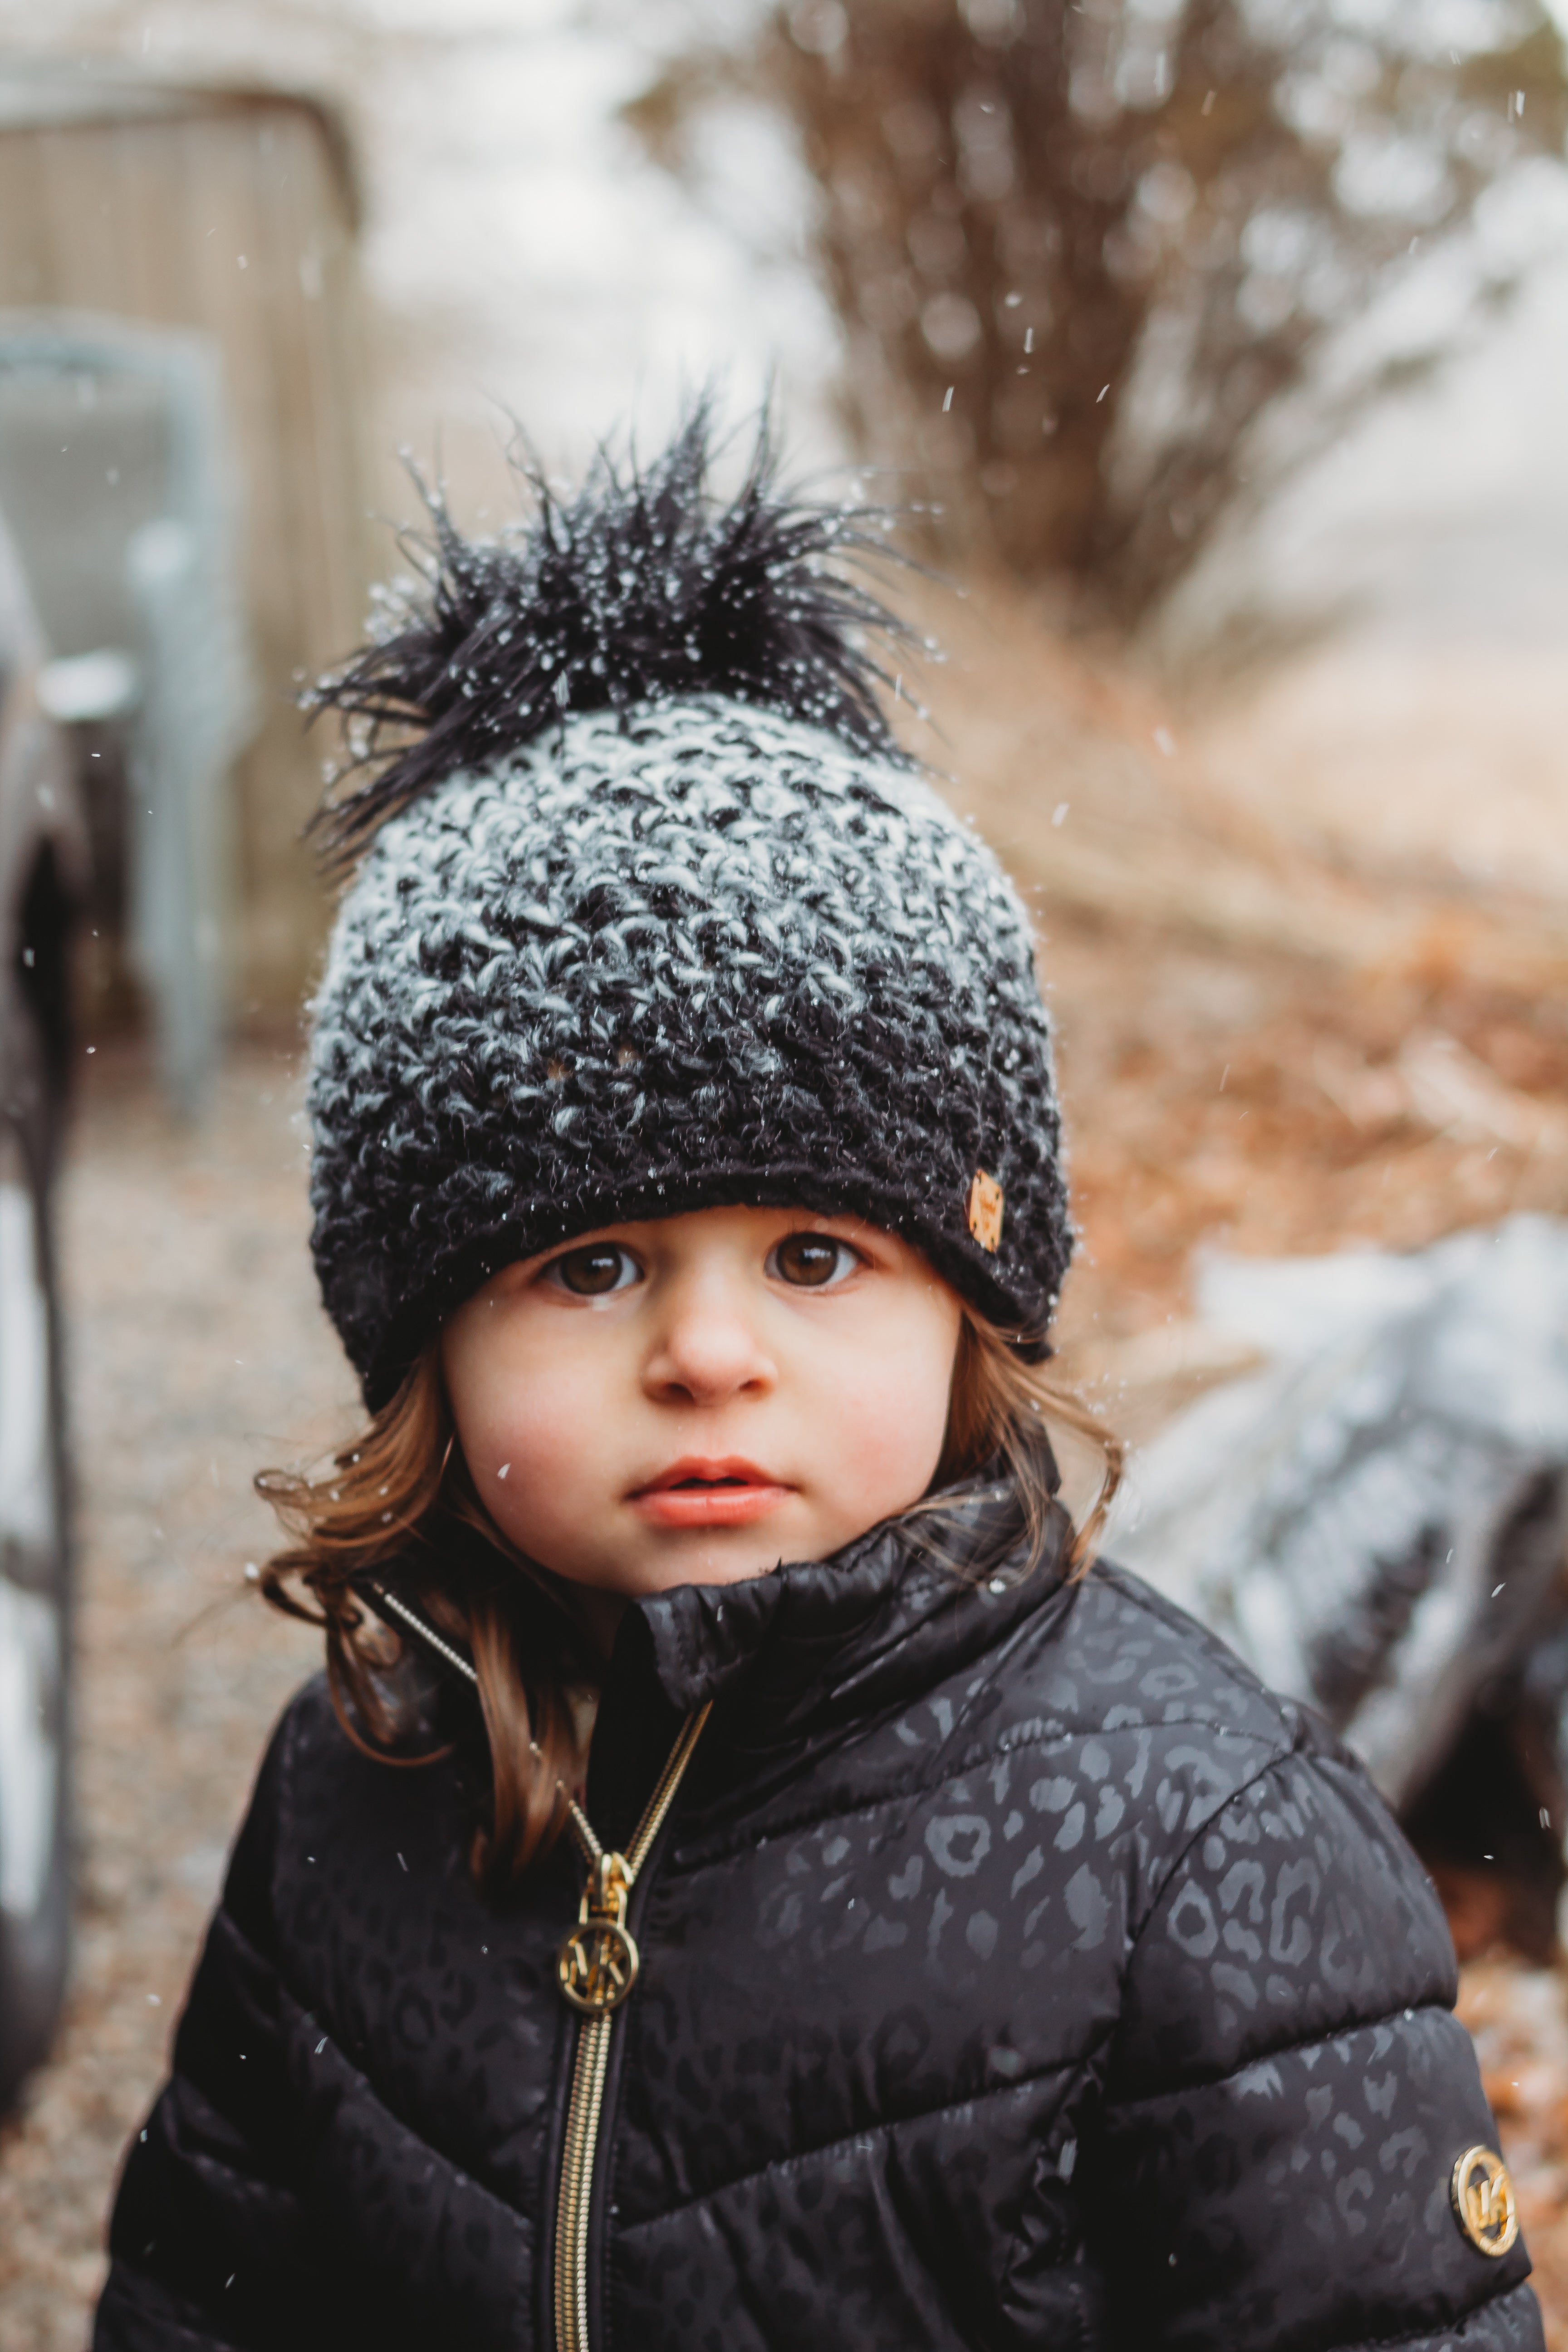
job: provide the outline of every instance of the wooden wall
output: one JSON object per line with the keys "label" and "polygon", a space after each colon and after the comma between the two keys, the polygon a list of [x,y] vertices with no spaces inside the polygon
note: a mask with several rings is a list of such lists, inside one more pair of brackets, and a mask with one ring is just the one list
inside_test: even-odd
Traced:
{"label": "wooden wall", "polygon": [[48,307],[208,331],[221,352],[233,457],[238,476],[242,557],[262,699],[262,726],[234,777],[241,914],[230,977],[238,1017],[271,1016],[297,1004],[324,933],[325,898],[299,833],[318,795],[328,730],[305,738],[293,699],[299,673],[314,674],[356,643],[363,625],[368,553],[353,190],[347,158],[331,120],[310,103],[268,93],[172,89],[132,83],[58,93],[0,81],[0,307]]}

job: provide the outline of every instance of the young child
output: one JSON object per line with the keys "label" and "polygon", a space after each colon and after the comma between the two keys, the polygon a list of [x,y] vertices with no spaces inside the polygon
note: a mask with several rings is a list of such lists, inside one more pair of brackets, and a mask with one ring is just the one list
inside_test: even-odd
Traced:
{"label": "young child", "polygon": [[267,1756],[176,2040],[173,2077],[131,2150],[114,2214],[99,2352],[1066,2352],[1539,2349],[1541,2326],[1433,1890],[1354,1763],[1172,1607],[1090,1553],[1056,1500],[1040,1360],[1070,1245],[1048,1035],[1024,912],[996,866],[889,738],[866,642],[888,618],[839,567],[871,545],[851,516],[784,504],[763,451],[732,503],[710,492],[701,415],[644,476],[601,460],[583,494],[500,545],[466,542],[438,509],[430,588],[328,691],[388,760],[334,802],[328,837],[355,860],[314,1014],[314,1256],[372,1418],[323,1481],[267,1481],[293,1533],[268,1590],[325,1624],[328,1671],[289,1706]]}

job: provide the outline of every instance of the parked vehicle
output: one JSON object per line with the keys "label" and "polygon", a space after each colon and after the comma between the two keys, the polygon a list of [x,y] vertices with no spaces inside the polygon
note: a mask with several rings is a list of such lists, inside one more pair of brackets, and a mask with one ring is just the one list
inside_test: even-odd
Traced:
{"label": "parked vehicle", "polygon": [[70,910],[84,883],[84,845],[67,740],[38,698],[45,649],[12,541],[0,522],[0,2110],[47,2044],[61,1998],[68,1958],[70,1903],[70,1587],[68,1478],[53,1200],[68,1063],[68,972]]}

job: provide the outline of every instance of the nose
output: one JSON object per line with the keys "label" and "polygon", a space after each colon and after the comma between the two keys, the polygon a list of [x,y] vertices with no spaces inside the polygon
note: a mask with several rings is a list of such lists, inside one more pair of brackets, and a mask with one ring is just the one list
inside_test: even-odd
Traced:
{"label": "nose", "polygon": [[776,1386],[777,1372],[739,1283],[723,1268],[710,1266],[679,1276],[666,1289],[655,1339],[644,1367],[646,1392],[657,1399],[712,1406],[737,1396],[764,1396]]}

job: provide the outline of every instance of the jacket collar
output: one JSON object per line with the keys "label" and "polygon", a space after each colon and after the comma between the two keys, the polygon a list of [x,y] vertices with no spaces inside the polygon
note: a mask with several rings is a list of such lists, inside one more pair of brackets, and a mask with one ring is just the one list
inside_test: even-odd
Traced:
{"label": "jacket collar", "polygon": [[1011,1483],[991,1475],[946,1489],[940,1511],[883,1523],[826,1560],[787,1564],[736,1585],[681,1587],[633,1603],[621,1625],[609,1682],[649,1666],[668,1704],[681,1715],[744,1684],[747,1722],[781,1733],[803,1717],[861,1715],[918,1688],[993,1644],[1061,1580],[1070,1525],[1059,1506],[1052,1506],[1040,1554],[1030,1567],[1022,1507]]}
{"label": "jacket collar", "polygon": [[[997,1644],[1061,1590],[1071,1524],[1058,1504],[1051,1506],[1037,1553],[1030,1559],[1023,1510],[1012,1484],[992,1473],[944,1490],[937,1511],[885,1522],[826,1560],[787,1564],[738,1585],[682,1587],[632,1603],[624,1614],[601,1696],[590,1756],[587,1807],[600,1834],[612,1843],[627,1836],[684,1717],[709,1700],[719,1701],[721,1719],[702,1743],[710,1759],[717,1738],[735,1763],[769,1775],[808,1739],[834,1736],[917,1696]],[[473,1681],[472,1664],[377,1578],[363,1596],[400,1633],[421,1636],[426,1661]]]}

